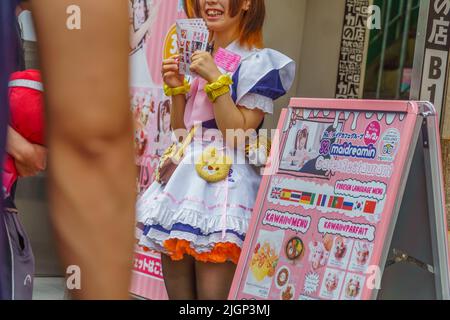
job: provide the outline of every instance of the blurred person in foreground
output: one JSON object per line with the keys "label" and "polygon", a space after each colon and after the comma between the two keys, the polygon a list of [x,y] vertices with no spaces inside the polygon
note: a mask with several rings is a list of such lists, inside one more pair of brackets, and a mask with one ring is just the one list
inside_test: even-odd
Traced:
{"label": "blurred person in foreground", "polygon": [[[128,4],[126,0],[31,0],[31,7],[35,21],[45,90],[47,113],[47,138],[49,150],[49,183],[51,212],[61,258],[65,267],[76,266],[80,268],[81,290],[71,290],[72,297],[79,299],[127,299],[130,282],[134,238],[135,170],[133,159],[132,121],[128,102]],[[74,5],[81,9],[81,29],[68,30],[67,21],[71,19],[71,13],[67,13],[68,8]]]}

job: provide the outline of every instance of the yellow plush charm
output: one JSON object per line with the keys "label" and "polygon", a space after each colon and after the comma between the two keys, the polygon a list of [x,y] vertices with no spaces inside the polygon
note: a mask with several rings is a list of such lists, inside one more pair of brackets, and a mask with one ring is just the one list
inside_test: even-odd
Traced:
{"label": "yellow plush charm", "polygon": [[214,147],[211,147],[206,149],[196,163],[196,170],[200,177],[205,180],[209,182],[214,183],[224,180],[228,177],[232,164],[232,160],[227,156]]}

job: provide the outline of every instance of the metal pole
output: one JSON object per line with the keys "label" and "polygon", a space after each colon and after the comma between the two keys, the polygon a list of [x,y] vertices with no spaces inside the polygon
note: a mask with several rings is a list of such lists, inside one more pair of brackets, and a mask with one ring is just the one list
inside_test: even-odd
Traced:
{"label": "metal pole", "polygon": [[381,87],[382,82],[383,74],[385,59],[385,55],[387,44],[388,37],[389,21],[392,5],[392,0],[388,0],[387,8],[384,27],[383,34],[383,39],[381,53],[379,70],[378,75],[377,87],[376,96],[377,99],[380,99]]}
{"label": "metal pole", "polygon": [[396,99],[399,99],[401,94],[401,86],[403,78],[403,74],[405,63],[407,51],[409,36],[409,30],[411,18],[412,10],[412,0],[407,0],[407,5],[403,31],[402,40],[400,59],[397,84],[396,91]]}
{"label": "metal pole", "polygon": [[417,30],[415,51],[414,64],[413,66],[412,81],[410,96],[410,100],[420,100],[420,96],[421,92],[423,65],[424,61],[424,55],[426,39],[427,26],[428,20],[428,16],[430,4],[430,0],[420,0],[420,5],[419,18]]}
{"label": "metal pole", "polygon": [[[396,38],[397,40],[400,36],[401,32],[401,23],[398,22],[396,25]],[[405,13],[401,11],[403,11],[404,3],[405,0],[400,0],[399,8],[400,16],[403,16],[404,14]]]}

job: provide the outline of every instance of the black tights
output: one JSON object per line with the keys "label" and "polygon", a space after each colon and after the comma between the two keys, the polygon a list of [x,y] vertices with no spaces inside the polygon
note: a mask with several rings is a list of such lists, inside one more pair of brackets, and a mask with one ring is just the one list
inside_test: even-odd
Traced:
{"label": "black tights", "polygon": [[236,266],[230,262],[219,264],[197,262],[194,258],[187,256],[181,261],[172,261],[171,258],[163,254],[162,259],[163,270],[166,287],[170,300],[226,300],[228,296],[236,269]]}

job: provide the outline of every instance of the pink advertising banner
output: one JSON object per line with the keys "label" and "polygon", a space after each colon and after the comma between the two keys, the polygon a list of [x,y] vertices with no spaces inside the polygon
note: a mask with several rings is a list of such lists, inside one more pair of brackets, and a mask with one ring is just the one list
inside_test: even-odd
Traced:
{"label": "pink advertising banner", "polygon": [[[135,124],[135,137],[136,165],[139,171],[139,177],[137,183],[138,194],[144,193],[155,179],[155,171],[159,163],[160,157],[171,142],[170,119],[170,99],[164,95],[162,87],[163,83],[160,71],[163,60],[177,53],[175,21],[180,18],[185,18],[182,0],[129,0],[130,26],[130,93],[131,107]],[[142,248],[137,247],[134,263],[133,278],[130,290],[132,294],[146,299],[157,300],[168,299],[162,275],[160,254],[154,252],[147,252]]]}
{"label": "pink advertising banner", "polygon": [[398,198],[404,196],[400,191],[402,178],[418,119],[418,104],[411,102],[385,101],[292,99],[289,109],[283,111],[279,124],[280,138],[271,155],[271,167],[266,169],[266,174],[261,185],[250,229],[248,233],[229,299],[294,300],[364,300],[374,298],[373,278],[382,266],[386,243],[389,246]]}
{"label": "pink advertising banner", "polygon": [[132,294],[146,299],[155,300],[167,300],[168,298],[164,284],[160,254],[156,252],[145,252],[140,248],[137,247],[133,264],[133,274],[131,288]]}

